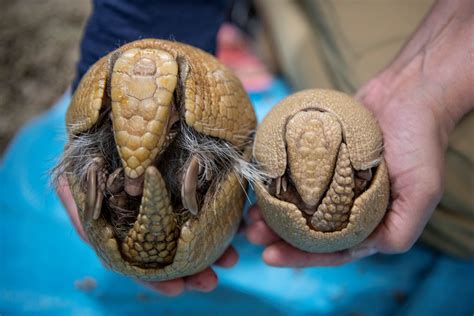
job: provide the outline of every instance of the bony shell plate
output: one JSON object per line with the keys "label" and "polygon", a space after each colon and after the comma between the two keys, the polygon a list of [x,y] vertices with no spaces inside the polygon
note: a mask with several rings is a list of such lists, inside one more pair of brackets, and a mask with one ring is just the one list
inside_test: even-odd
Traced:
{"label": "bony shell plate", "polygon": [[333,90],[307,90],[289,96],[274,107],[258,128],[254,144],[253,155],[258,166],[268,177],[266,181],[254,183],[257,199],[266,223],[283,239],[299,249],[310,252],[333,252],[353,247],[366,239],[381,221],[387,209],[389,198],[389,176],[383,156],[382,135],[375,119],[370,112],[348,95]]}

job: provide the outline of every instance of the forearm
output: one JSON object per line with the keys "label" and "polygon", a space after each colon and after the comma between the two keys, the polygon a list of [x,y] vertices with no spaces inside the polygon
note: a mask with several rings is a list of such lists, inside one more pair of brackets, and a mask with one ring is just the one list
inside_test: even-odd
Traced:
{"label": "forearm", "polygon": [[430,41],[439,36],[443,29],[450,25],[453,21],[453,19],[468,19],[472,16],[473,4],[471,0],[439,0],[433,4],[433,5],[420,24],[414,33],[412,34],[391,64],[390,67],[395,73],[400,71],[412,60],[414,56],[418,54],[430,44]]}
{"label": "forearm", "polygon": [[367,96],[371,98],[376,98],[378,104],[387,104],[396,96],[403,94],[423,98],[428,101],[430,109],[434,114],[438,122],[443,126],[445,134],[449,134],[463,115],[472,110],[474,103],[474,90],[472,85],[474,81],[474,2],[467,0],[449,1],[443,0],[437,2],[414,34],[394,60],[378,77],[377,91],[371,91],[376,96]]}

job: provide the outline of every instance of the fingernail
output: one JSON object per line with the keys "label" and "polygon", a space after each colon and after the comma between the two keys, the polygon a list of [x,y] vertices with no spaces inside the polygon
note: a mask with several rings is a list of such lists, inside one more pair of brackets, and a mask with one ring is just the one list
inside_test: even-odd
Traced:
{"label": "fingernail", "polygon": [[376,248],[374,247],[362,246],[364,247],[357,247],[353,248],[350,252],[351,257],[354,259],[358,259],[370,256],[375,254],[378,252]]}
{"label": "fingernail", "polygon": [[265,249],[262,255],[264,262],[270,265],[274,266],[278,259],[278,255],[277,251],[270,246]]}

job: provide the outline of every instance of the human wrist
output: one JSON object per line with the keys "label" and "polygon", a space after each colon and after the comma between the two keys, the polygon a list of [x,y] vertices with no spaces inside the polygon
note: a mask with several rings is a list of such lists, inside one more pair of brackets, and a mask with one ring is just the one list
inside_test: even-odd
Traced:
{"label": "human wrist", "polygon": [[380,104],[384,106],[405,96],[404,101],[399,106],[406,102],[410,104],[424,102],[424,107],[430,109],[447,134],[451,132],[458,121],[474,107],[474,90],[472,84],[474,77],[474,2],[459,0],[448,3],[444,1],[438,1],[417,31],[387,68],[362,89],[363,98],[366,104]]}
{"label": "human wrist", "polygon": [[404,65],[402,69],[393,69],[389,67],[386,72],[394,76],[399,76],[401,81],[405,81],[407,77],[416,78],[420,93],[430,95],[433,100],[431,105],[433,110],[441,116],[440,121],[445,121],[449,126],[448,131],[451,132],[458,121],[474,107],[474,90],[472,86],[474,79],[474,2],[461,0],[450,3],[441,0],[437,4],[441,11],[448,11],[436,21],[432,19],[429,26],[437,30],[430,34],[426,34],[425,42],[417,52]]}
{"label": "human wrist", "polygon": [[413,122],[408,124],[415,124],[431,130],[432,135],[436,135],[439,140],[442,147],[446,148],[448,141],[448,136],[454,126],[454,121],[450,115],[444,115],[445,111],[440,105],[436,104],[439,97],[435,93],[431,92],[430,84],[420,78],[419,72],[412,65],[401,71],[395,72],[389,67],[374,78],[359,91],[356,97],[371,111],[379,122],[383,133],[385,128],[390,128],[393,121],[410,120]]}
{"label": "human wrist", "polygon": [[459,20],[446,27],[445,31],[430,42],[401,67],[393,67],[394,63],[383,71],[369,85],[377,87],[378,91],[369,90],[381,104],[388,105],[398,98],[398,104],[401,98],[412,106],[416,103],[423,106],[432,112],[436,120],[448,135],[452,131],[459,120],[467,113],[473,109],[474,103],[474,89],[471,88],[474,81],[474,41],[469,41],[470,38],[474,39],[474,20],[466,21]]}

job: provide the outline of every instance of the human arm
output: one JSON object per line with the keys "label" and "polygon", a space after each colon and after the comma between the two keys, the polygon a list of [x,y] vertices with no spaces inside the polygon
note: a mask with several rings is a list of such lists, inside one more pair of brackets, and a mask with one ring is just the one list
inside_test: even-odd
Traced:
{"label": "human arm", "polygon": [[252,222],[245,232],[251,242],[267,246],[262,256],[269,265],[299,267],[325,265],[337,265],[379,252],[386,253],[400,253],[408,250],[418,238],[441,197],[443,189],[444,157],[449,134],[464,114],[471,110],[474,104],[474,91],[472,87],[474,71],[474,2],[461,0],[459,1],[440,1],[435,4],[418,29],[391,64],[358,91],[356,97],[372,111],[379,123],[384,137],[384,153],[390,175],[392,202],[386,216],[375,232],[363,243],[349,250],[328,254],[310,254],[294,248],[276,236],[264,222],[257,207],[252,208],[250,215]]}

